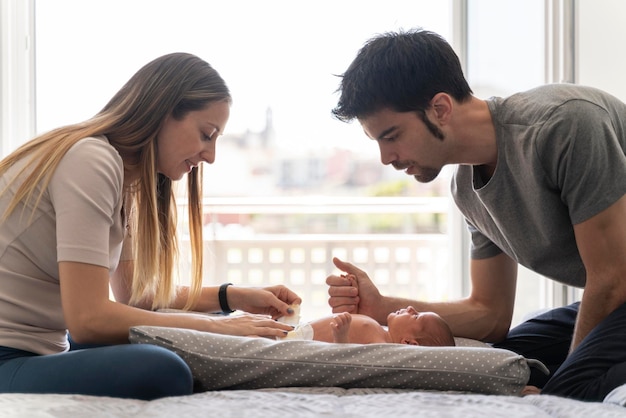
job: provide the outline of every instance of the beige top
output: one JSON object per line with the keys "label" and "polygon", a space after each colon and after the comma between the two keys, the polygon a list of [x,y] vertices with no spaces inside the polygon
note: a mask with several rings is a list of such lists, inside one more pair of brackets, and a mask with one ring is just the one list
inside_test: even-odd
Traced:
{"label": "beige top", "polygon": [[[6,221],[0,223],[0,345],[42,354],[58,353],[68,350],[67,332],[61,304],[58,265],[59,261],[72,261],[104,266],[114,271],[119,262],[125,228],[122,220],[123,162],[117,151],[110,145],[105,137],[83,139],[70,149],[60,163],[32,218],[32,207],[19,206]],[[18,185],[14,183],[8,192],[0,197],[0,215],[4,212]],[[7,186],[7,178],[11,178],[25,163],[19,162],[0,178],[0,191]]]}

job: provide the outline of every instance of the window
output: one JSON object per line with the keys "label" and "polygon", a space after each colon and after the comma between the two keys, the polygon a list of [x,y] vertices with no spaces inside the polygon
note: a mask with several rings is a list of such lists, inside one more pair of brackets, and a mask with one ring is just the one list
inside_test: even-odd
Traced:
{"label": "window", "polygon": [[[623,75],[626,68],[626,55],[621,53],[622,43],[626,35],[622,21],[622,18],[626,12],[626,3],[618,0],[607,0],[600,2],[588,0],[578,0],[576,4],[575,15],[577,31],[577,44],[575,60],[575,82],[586,85],[591,85],[605,90],[626,102],[626,85],[623,81]],[[618,53],[610,53],[614,50]]]}
{"label": "window", "polygon": [[[468,294],[468,284],[460,279],[466,270],[467,239],[457,214],[447,199],[447,178],[425,188],[380,165],[375,145],[365,140],[359,126],[340,123],[328,115],[335,101],[336,74],[343,71],[366,39],[377,32],[420,25],[451,39],[467,68],[468,79],[478,97],[507,94],[547,82],[559,81],[557,67],[565,60],[556,46],[558,40],[571,40],[576,47],[569,64],[574,70],[572,81],[599,86],[620,96],[620,60],[604,65],[598,43],[610,46],[621,39],[616,20],[622,5],[616,0],[602,2],[561,2],[498,0],[411,1],[393,0],[381,8],[379,2],[353,0],[308,2],[236,0],[218,3],[197,0],[163,1],[6,0],[0,3],[2,95],[0,110],[3,155],[34,134],[35,101],[38,132],[91,117],[138,67],[160,54],[180,50],[195,53],[213,63],[230,85],[235,101],[226,137],[220,139],[216,164],[207,171],[207,254],[215,259],[206,279],[212,284],[227,280],[260,285],[276,282],[291,284],[310,306],[320,303],[308,316],[327,313],[324,277],[332,269],[328,256],[342,254],[369,271],[383,290],[429,298],[452,298]],[[561,295],[543,279],[522,270],[514,323],[529,311],[560,303]],[[403,239],[410,242],[431,238],[435,249],[392,247]],[[576,31],[553,27],[570,22]],[[35,40],[37,73],[32,75]],[[374,236],[382,246],[369,247]],[[567,298],[577,296],[565,288]]]}
{"label": "window", "polygon": [[[468,0],[468,65],[467,78],[476,96],[483,99],[493,96],[505,96],[546,83],[545,35],[544,12],[544,0],[530,0],[523,2],[512,0]],[[546,279],[519,265],[517,293],[513,322],[518,323],[529,313],[548,307],[553,304],[550,282]],[[531,31],[527,28],[540,28]]]}
{"label": "window", "polygon": [[[626,90],[622,81],[626,61],[621,54],[608,54],[605,52],[620,49],[624,33],[620,18],[626,10],[624,3],[617,0],[598,1],[586,0],[563,2],[549,2],[542,0],[530,0],[523,2],[512,0],[468,0],[468,78],[478,97],[503,96],[545,83],[568,82],[594,86],[605,90],[625,100]],[[582,290],[552,282],[525,269],[520,267],[514,322],[520,321],[527,312],[547,307],[558,306],[578,300],[582,297]],[[528,28],[544,28],[538,30]]]}
{"label": "window", "polygon": [[[358,124],[343,124],[329,115],[336,102],[337,75],[345,70],[367,38],[384,31],[421,26],[451,39],[451,2],[435,0],[391,0],[382,7],[376,0],[308,1],[274,0],[268,2],[236,0],[226,2],[142,0],[126,1],[36,1],[37,132],[85,119],[95,114],[139,67],[159,55],[175,51],[191,52],[210,62],[226,80],[234,99],[226,134],[218,140],[216,163],[205,171],[207,285],[229,281],[241,285],[262,286],[283,283],[303,296],[302,316],[306,319],[328,314],[326,276],[335,269],[330,259],[336,255],[365,268],[384,293],[435,299],[448,299],[460,296],[460,276],[448,263],[455,238],[450,225],[459,221],[449,214],[448,175],[426,186],[379,163],[377,144],[366,139]],[[188,257],[183,251],[183,265]]]}
{"label": "window", "polygon": [[33,0],[14,1],[4,0],[0,4],[0,139],[0,154],[3,158],[34,134],[34,58],[33,40],[34,36],[33,19]]}

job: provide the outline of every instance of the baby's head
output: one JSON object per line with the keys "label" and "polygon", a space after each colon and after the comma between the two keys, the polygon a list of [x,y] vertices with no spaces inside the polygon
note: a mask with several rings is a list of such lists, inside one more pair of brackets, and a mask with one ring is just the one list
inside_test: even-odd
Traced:
{"label": "baby's head", "polygon": [[455,346],[454,337],[450,328],[446,322],[437,314],[433,312],[419,312],[409,305],[407,308],[394,312],[390,313],[387,318],[388,330],[394,343],[428,346]]}

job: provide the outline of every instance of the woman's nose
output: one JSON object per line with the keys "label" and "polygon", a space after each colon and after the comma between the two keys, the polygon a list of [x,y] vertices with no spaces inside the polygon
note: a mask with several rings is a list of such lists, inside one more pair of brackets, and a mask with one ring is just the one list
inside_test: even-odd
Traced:
{"label": "woman's nose", "polygon": [[210,146],[201,152],[200,156],[202,161],[203,161],[209,164],[213,164],[214,163],[216,154],[215,141],[211,141]]}

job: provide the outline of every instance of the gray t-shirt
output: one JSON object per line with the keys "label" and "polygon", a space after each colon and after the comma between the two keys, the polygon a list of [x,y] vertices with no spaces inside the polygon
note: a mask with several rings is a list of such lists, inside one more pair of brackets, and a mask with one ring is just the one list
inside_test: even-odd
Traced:
{"label": "gray t-shirt", "polygon": [[[61,352],[68,349],[66,327],[61,304],[58,268],[59,261],[72,261],[103,266],[113,271],[119,262],[124,234],[122,215],[123,177],[123,164],[120,156],[104,137],[83,139],[73,146],[62,159],[31,219],[32,206],[28,208],[18,207],[5,222],[0,222],[0,345],[43,354]],[[26,162],[22,161],[10,168],[5,176],[0,177],[0,189],[5,189],[8,179],[21,169]],[[0,214],[4,212],[18,185],[14,183],[0,199]]]}
{"label": "gray t-shirt", "polygon": [[497,165],[493,175],[485,185],[474,167],[469,165],[459,165],[451,182],[452,193],[458,207],[466,219],[471,235],[471,257],[475,259],[487,258],[503,252],[524,266],[542,275],[570,285],[584,287],[586,280],[585,270],[576,245],[573,226],[592,217],[610,206],[626,193],[626,105],[612,96],[593,88],[563,84],[544,86],[505,98],[493,98],[487,101],[495,127],[497,147]]}

